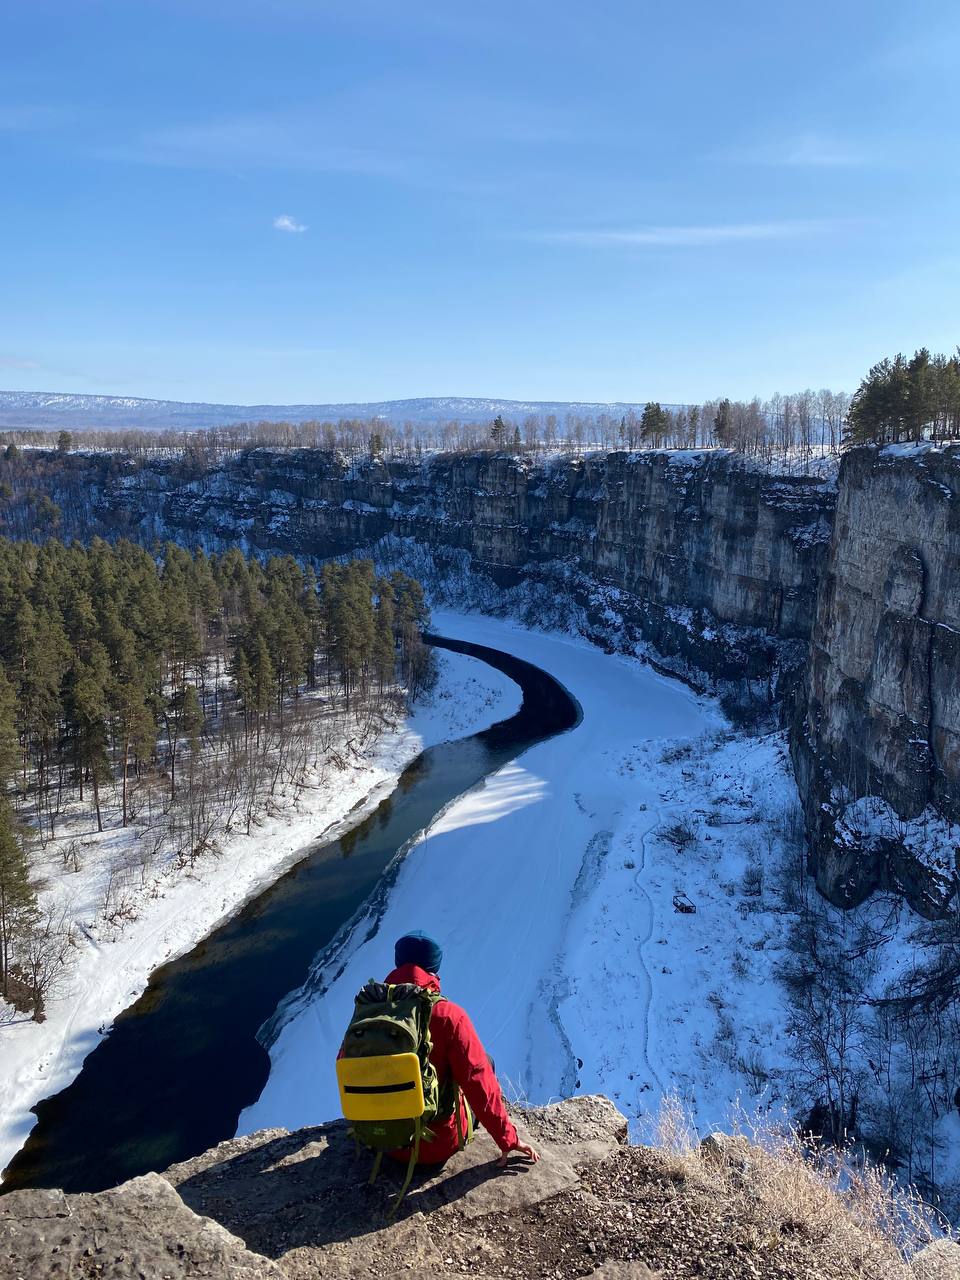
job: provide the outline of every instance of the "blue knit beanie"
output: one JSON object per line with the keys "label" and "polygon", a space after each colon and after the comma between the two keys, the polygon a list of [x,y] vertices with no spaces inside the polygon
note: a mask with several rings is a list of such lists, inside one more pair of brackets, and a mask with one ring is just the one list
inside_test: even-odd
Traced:
{"label": "blue knit beanie", "polygon": [[433,974],[438,974],[443,956],[442,948],[433,938],[418,929],[409,933],[398,939],[395,945],[395,964],[397,968],[407,964],[413,964]]}

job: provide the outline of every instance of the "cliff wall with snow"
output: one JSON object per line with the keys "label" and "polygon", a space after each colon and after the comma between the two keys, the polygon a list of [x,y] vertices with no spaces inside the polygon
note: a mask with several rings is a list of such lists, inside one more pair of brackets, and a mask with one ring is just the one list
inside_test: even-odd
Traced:
{"label": "cliff wall with snow", "polygon": [[[202,543],[215,550],[235,545],[320,557],[358,551],[397,561],[428,579],[437,599],[522,612],[528,623],[572,625],[609,647],[632,652],[641,642],[660,664],[697,683],[721,685],[744,701],[779,700],[792,727],[792,750],[820,890],[837,903],[855,903],[880,886],[898,887],[918,909],[936,914],[956,885],[958,847],[952,824],[960,821],[960,448],[859,449],[846,455],[836,487],[810,478],[769,476],[726,451],[619,453],[546,461],[489,454],[355,462],[319,451],[255,449],[209,464],[200,455],[135,463],[115,454],[83,454],[1,464],[0,480],[14,480],[3,518],[13,537],[39,532],[36,493],[46,492],[61,508],[60,536],[121,535]],[[31,467],[30,486],[16,484],[16,468]]]}
{"label": "cliff wall with snow", "polygon": [[792,755],[809,828],[819,888],[840,905],[856,903],[880,886],[903,891],[916,909],[935,915],[956,888],[960,814],[960,450],[919,446],[857,449],[844,457],[832,538],[820,584],[803,690],[792,736]]}
{"label": "cliff wall with snow", "polygon": [[241,539],[259,548],[325,556],[373,547],[386,537],[406,539],[430,550],[439,573],[454,577],[465,565],[503,590],[536,583],[568,599],[582,613],[581,623],[621,648],[643,638],[676,670],[728,680],[775,679],[783,663],[802,660],[813,623],[816,587],[828,543],[835,495],[829,486],[802,478],[770,478],[727,453],[610,454],[539,464],[505,455],[438,457],[420,463],[400,461],[351,463],[319,452],[252,450],[209,472],[184,480],[175,465],[103,478],[93,498],[102,523],[142,531],[145,522],[178,538],[204,537],[226,546]]}

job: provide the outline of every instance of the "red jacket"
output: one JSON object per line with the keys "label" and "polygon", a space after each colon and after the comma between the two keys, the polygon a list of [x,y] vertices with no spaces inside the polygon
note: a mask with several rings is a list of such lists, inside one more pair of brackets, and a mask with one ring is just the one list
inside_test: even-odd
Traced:
{"label": "red jacket", "polygon": [[[513,1149],[518,1143],[517,1133],[507,1114],[499,1084],[483,1046],[466,1012],[453,1002],[443,999],[433,1007],[430,1023],[432,1046],[430,1058],[437,1071],[441,1084],[452,1076],[460,1086],[461,1132],[466,1133],[466,1103],[503,1152]],[[429,1126],[436,1139],[421,1143],[419,1163],[429,1164],[443,1162],[459,1149],[456,1115],[444,1121],[435,1121]],[[408,964],[394,970],[384,980],[389,984],[409,983],[440,992],[439,978],[416,966]],[[408,1151],[395,1153],[400,1159],[410,1159]]]}

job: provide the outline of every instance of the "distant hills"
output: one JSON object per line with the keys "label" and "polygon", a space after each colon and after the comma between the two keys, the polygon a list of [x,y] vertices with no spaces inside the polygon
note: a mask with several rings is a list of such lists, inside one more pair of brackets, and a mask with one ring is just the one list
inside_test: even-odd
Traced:
{"label": "distant hills", "polygon": [[296,422],[381,418],[393,424],[411,423],[426,426],[452,420],[468,423],[485,423],[500,414],[513,421],[522,421],[528,414],[556,414],[561,423],[567,413],[593,419],[604,413],[620,416],[632,410],[642,412],[643,403],[622,403],[525,401],[469,397],[431,397],[377,402],[282,405],[234,405],[94,395],[41,392],[0,392],[0,429],[66,429],[74,431],[97,429],[178,429],[185,430],[267,420]]}

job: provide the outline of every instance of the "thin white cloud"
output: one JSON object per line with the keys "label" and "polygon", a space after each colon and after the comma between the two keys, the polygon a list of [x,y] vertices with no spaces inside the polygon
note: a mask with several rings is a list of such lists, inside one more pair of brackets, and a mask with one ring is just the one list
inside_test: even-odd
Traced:
{"label": "thin white cloud", "polygon": [[300,222],[292,216],[288,214],[283,214],[274,218],[273,223],[273,227],[278,230],[287,233],[296,234],[305,232],[308,229],[306,225]]}
{"label": "thin white cloud", "polygon": [[318,112],[308,110],[297,115],[271,114],[232,117],[153,130],[125,142],[95,148],[92,153],[100,159],[175,167],[235,171],[254,169],[298,170],[394,176],[398,170],[397,162],[376,145],[349,146],[327,140],[332,131]]}
{"label": "thin white cloud", "polygon": [[230,114],[156,127],[94,148],[93,154],[102,159],[165,166],[245,172],[254,169],[341,173],[397,180],[432,180],[458,158],[465,172],[473,172],[470,155],[486,156],[493,148],[556,145],[588,139],[573,110],[549,109],[529,97],[481,87],[468,90],[460,83],[427,83],[397,75],[359,84],[318,101],[305,101],[295,108]]}
{"label": "thin white cloud", "polygon": [[811,132],[773,142],[765,143],[733,153],[732,158],[740,162],[767,165],[777,165],[802,168],[852,168],[861,167],[875,163],[876,155],[863,146],[841,139]]}
{"label": "thin white cloud", "polygon": [[824,233],[840,225],[832,220],[787,220],[774,222],[709,225],[689,225],[647,226],[630,229],[601,229],[537,232],[524,237],[546,243],[594,248],[623,248],[666,247],[689,248],[729,244],[795,239]]}

